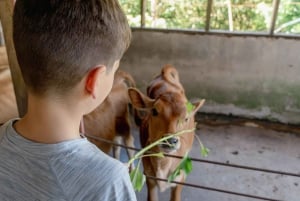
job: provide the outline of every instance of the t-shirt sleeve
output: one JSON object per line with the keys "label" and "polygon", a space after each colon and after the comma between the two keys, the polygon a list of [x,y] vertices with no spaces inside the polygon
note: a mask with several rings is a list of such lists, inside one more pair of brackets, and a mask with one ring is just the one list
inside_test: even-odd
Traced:
{"label": "t-shirt sleeve", "polygon": [[[92,201],[104,201],[102,200],[109,201],[136,201],[136,196],[131,183],[128,171],[126,167],[122,167],[122,164],[119,164],[114,167],[104,176],[99,171],[99,175],[95,175],[94,181],[90,183],[93,185],[85,188],[86,192],[84,197],[79,200]],[[104,179],[98,179],[102,177]]]}
{"label": "t-shirt sleeve", "polygon": [[[106,190],[107,191],[105,200],[114,201],[136,201],[136,196],[132,186],[127,168],[124,166],[125,167],[121,167],[117,172],[115,172],[111,178],[110,182],[111,182],[109,186]],[[93,199],[91,200],[95,200],[97,199]],[[101,200],[103,199],[98,199]]]}
{"label": "t-shirt sleeve", "polygon": [[[63,160],[55,161],[57,173],[58,173],[57,177],[67,198],[74,201],[136,201],[136,196],[131,183],[128,170],[125,165],[115,159],[112,158],[103,153],[99,152],[97,148],[93,148],[90,150],[85,150],[88,152],[81,152],[78,154],[83,156],[78,161],[78,157],[71,157],[65,156]],[[63,170],[61,169],[59,163],[62,163]],[[65,161],[68,161],[67,166]]]}

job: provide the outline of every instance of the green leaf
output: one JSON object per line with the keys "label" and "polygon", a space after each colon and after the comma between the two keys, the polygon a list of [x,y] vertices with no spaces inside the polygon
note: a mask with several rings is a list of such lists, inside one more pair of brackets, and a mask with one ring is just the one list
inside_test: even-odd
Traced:
{"label": "green leaf", "polygon": [[187,176],[192,170],[192,161],[186,154],[186,156],[181,163],[181,168],[185,173]]}
{"label": "green leaf", "polygon": [[188,155],[187,153],[183,158],[180,163],[174,171],[174,172],[171,173],[168,178],[168,182],[174,181],[177,176],[179,176],[181,171],[183,171],[187,176],[192,170],[192,161]]}
{"label": "green leaf", "polygon": [[203,157],[207,157],[210,150],[204,146],[201,146],[201,154]]}
{"label": "green leaf", "polygon": [[180,172],[180,169],[176,168],[175,171],[170,174],[168,178],[168,182],[170,182],[174,181],[177,176],[179,176]]}
{"label": "green leaf", "polygon": [[144,184],[146,179],[144,174],[138,169],[140,168],[136,168],[130,172],[130,176],[131,182],[133,186],[136,191],[140,192],[143,187]]}
{"label": "green leaf", "polygon": [[198,141],[200,145],[200,152],[203,157],[207,157],[210,150],[204,146],[200,139],[196,134],[195,136]]}
{"label": "green leaf", "polygon": [[187,113],[189,114],[193,111],[195,107],[192,103],[188,101],[186,104]]}
{"label": "green leaf", "polygon": [[159,153],[145,154],[141,157],[153,157],[164,158],[164,154],[161,152],[157,152]]}

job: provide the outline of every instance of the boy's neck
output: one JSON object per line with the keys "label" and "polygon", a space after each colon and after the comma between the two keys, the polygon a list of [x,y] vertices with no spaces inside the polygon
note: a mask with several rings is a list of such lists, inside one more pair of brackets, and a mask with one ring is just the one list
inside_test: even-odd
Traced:
{"label": "boy's neck", "polygon": [[29,96],[27,113],[22,119],[15,123],[14,127],[19,134],[28,139],[37,142],[49,144],[56,143],[68,140],[76,139],[80,138],[79,129],[80,121],[83,115],[73,107],[72,108],[72,104],[67,105],[49,98],[49,99],[44,98],[44,99]]}

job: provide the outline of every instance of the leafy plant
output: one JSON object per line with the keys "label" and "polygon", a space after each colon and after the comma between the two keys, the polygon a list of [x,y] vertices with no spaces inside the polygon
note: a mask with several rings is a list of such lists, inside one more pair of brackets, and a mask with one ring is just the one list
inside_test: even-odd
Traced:
{"label": "leafy plant", "polygon": [[146,178],[144,174],[140,171],[140,168],[139,170],[141,160],[139,160],[137,167],[130,172],[130,178],[133,186],[136,191],[141,191],[142,188],[145,182]]}
{"label": "leafy plant", "polygon": [[196,134],[195,136],[198,141],[200,145],[200,152],[203,157],[207,157],[210,150],[206,147],[204,146],[200,139]]}
{"label": "leafy plant", "polygon": [[176,171],[174,171],[170,174],[168,178],[168,182],[174,181],[176,177],[180,175],[181,171],[183,171],[187,176],[192,170],[192,161],[189,156],[188,158],[188,153],[186,153],[186,154],[183,158],[180,163],[175,170]]}
{"label": "leafy plant", "polygon": [[139,160],[136,168],[130,172],[130,175],[131,181],[135,190],[140,191],[142,188],[144,184],[145,180],[145,176],[141,171],[139,167],[140,167],[141,158],[144,157],[164,157],[163,153],[161,152],[158,153],[144,154],[152,148],[163,143],[168,139],[172,138],[172,137],[181,135],[188,132],[192,132],[196,129],[195,128],[191,129],[183,130],[177,133],[169,134],[167,136],[160,139],[150,144],[138,152],[129,160],[128,165],[129,167],[135,160]]}
{"label": "leafy plant", "polygon": [[188,101],[186,104],[186,109],[188,114],[189,114],[193,111],[195,107],[192,103]]}

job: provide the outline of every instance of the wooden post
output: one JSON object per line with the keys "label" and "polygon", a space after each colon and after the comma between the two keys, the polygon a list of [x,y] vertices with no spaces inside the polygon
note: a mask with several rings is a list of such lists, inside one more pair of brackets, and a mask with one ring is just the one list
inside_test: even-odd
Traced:
{"label": "wooden post", "polygon": [[13,12],[14,0],[0,0],[0,18],[2,25],[5,42],[6,46],[9,63],[14,89],[19,114],[20,118],[24,116],[27,110],[27,91],[21,73],[18,62],[17,61],[12,35],[12,16]]}
{"label": "wooden post", "polygon": [[232,7],[231,0],[227,0],[228,15],[228,20],[229,24],[228,22],[229,26],[229,31],[233,31],[233,20]]}
{"label": "wooden post", "polygon": [[207,3],[206,15],[205,30],[207,32],[209,32],[210,28],[211,16],[211,12],[212,8],[213,0],[208,0]]}
{"label": "wooden post", "polygon": [[141,0],[141,27],[144,28],[146,23],[146,9],[147,1],[145,0]]}
{"label": "wooden post", "polygon": [[269,31],[271,36],[274,35],[274,31],[276,23],[277,16],[280,2],[280,0],[274,0],[273,3],[273,9],[272,18],[270,24],[270,31]]}

